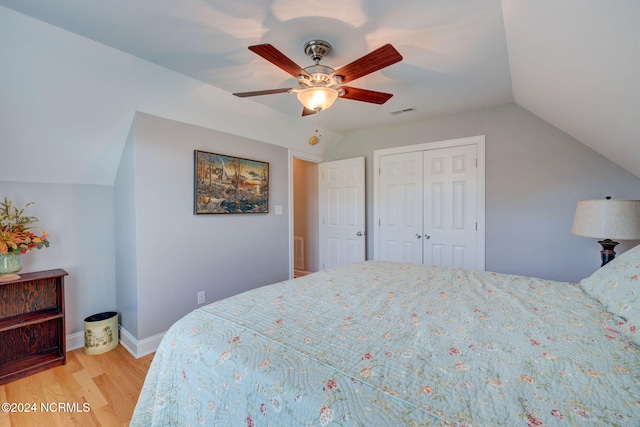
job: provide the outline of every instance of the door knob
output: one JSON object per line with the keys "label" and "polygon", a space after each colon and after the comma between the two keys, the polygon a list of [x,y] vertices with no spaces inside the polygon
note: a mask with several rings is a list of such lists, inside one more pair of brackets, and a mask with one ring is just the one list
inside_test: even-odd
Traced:
{"label": "door knob", "polygon": [[418,233],[414,236],[418,239],[420,239],[422,237],[421,234]]}
{"label": "door knob", "polygon": [[362,231],[358,231],[356,234],[356,236],[361,237],[359,236],[363,236],[363,232]]}
{"label": "door knob", "polygon": [[425,239],[430,239],[431,235],[430,237],[430,234],[426,234],[424,235]]}

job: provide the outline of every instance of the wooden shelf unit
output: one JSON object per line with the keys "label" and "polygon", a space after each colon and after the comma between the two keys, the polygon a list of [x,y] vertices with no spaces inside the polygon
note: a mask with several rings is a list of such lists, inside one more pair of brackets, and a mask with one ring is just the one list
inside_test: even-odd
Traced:
{"label": "wooden shelf unit", "polygon": [[46,271],[22,274],[18,280],[7,282],[0,282],[0,344],[0,385],[13,381],[56,366],[66,364],[66,344],[64,294],[64,277],[69,274],[60,268]]}

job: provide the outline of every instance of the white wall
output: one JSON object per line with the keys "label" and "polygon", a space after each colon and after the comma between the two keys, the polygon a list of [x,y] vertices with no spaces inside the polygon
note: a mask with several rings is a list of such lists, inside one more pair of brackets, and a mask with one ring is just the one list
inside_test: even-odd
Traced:
{"label": "white wall", "polygon": [[[357,132],[346,136],[330,153],[329,161],[359,156],[366,156],[368,259],[373,257],[373,235],[376,231],[373,220],[373,150],[486,134],[486,270],[527,275],[566,281],[577,281],[589,275],[600,266],[599,247],[596,239],[573,236],[570,232],[577,201],[583,199],[602,198],[609,195],[618,199],[640,199],[640,179],[516,104],[510,104],[398,126]],[[639,242],[623,242],[619,247],[618,254]]]}
{"label": "white wall", "polygon": [[113,187],[96,185],[54,184],[40,184],[0,181],[0,197],[12,200],[17,207],[22,207],[28,202],[36,202],[26,210],[29,215],[36,216],[39,220],[35,228],[38,231],[46,230],[50,237],[50,247],[32,251],[22,256],[23,262],[23,273],[60,268],[70,273],[65,279],[66,335],[84,332],[84,318],[97,313],[114,310],[116,306],[114,282],[115,277],[114,246]]}
{"label": "white wall", "polygon": [[[197,307],[197,291],[206,290],[207,303],[264,285],[287,279],[289,275],[288,266],[289,231],[288,182],[288,149],[262,143],[245,138],[137,112],[135,122],[135,147],[124,151],[127,156],[134,155],[135,173],[128,167],[121,169],[117,178],[116,200],[124,202],[117,207],[118,236],[126,235],[133,242],[132,231],[135,227],[135,256],[128,247],[126,257],[135,257],[137,264],[125,263],[118,254],[118,271],[125,270],[118,278],[129,281],[135,278],[136,283],[117,283],[119,305],[132,306],[137,298],[137,331],[127,330],[138,340],[144,340],[164,332],[178,319]],[[193,215],[194,149],[270,162],[269,214]],[[275,205],[283,206],[283,215],[275,215]],[[135,185],[135,202],[130,197],[131,185]],[[136,296],[129,291],[135,286]]]}

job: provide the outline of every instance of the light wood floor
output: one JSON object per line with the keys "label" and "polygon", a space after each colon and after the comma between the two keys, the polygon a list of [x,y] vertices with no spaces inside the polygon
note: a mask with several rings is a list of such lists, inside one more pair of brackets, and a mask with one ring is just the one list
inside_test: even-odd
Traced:
{"label": "light wood floor", "polygon": [[[67,364],[0,386],[0,404],[9,403],[35,405],[37,412],[25,413],[13,413],[0,410],[0,427],[35,426],[41,427],[58,426],[62,427],[75,426],[128,426],[148,369],[154,354],[135,359],[120,345],[113,350],[99,355],[86,356],[83,347],[67,353]],[[41,409],[43,404],[48,408],[59,408],[61,402],[63,411],[57,412],[46,412]]]}

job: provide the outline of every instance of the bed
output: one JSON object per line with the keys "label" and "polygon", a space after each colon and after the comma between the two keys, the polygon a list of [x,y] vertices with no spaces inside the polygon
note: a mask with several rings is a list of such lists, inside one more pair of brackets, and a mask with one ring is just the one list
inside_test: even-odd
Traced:
{"label": "bed", "polygon": [[197,309],[170,327],[156,353],[131,420],[131,426],[451,426],[640,426],[640,349],[636,325],[640,326],[640,245],[577,284],[488,272],[373,261],[351,264],[253,290]]}

